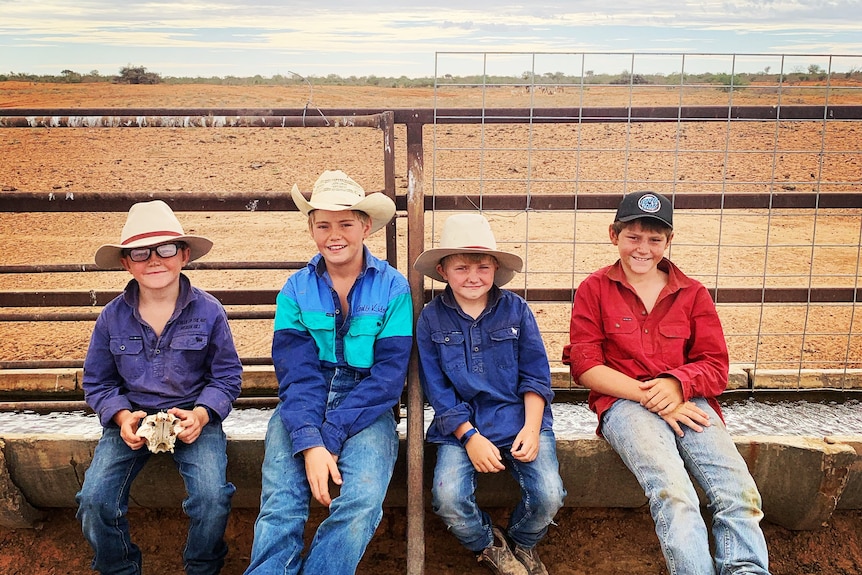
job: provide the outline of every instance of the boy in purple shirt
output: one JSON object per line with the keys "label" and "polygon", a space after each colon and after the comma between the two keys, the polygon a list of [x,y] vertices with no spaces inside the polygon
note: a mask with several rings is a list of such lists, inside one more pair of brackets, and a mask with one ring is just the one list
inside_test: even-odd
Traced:
{"label": "boy in purple shirt", "polygon": [[[620,256],[616,263],[589,275],[576,290],[571,318],[570,342],[563,351],[563,363],[569,364],[574,381],[589,389],[589,405],[599,416],[599,430],[634,474],[648,497],[655,528],[670,573],[700,574],[729,573],[768,574],[767,547],[759,523],[763,516],[758,489],[725,427],[716,397],[726,388],[729,365],[728,354],[719,317],[709,293],[701,283],[687,276],[663,255],[673,239],[673,206],[662,194],[647,191],[628,194],[622,199],[608,233]],[[711,554],[707,528],[701,515],[699,498],[691,477],[704,489],[711,514],[715,553]]]}
{"label": "boy in purple shirt", "polygon": [[[438,445],[432,492],[434,510],[461,543],[476,554],[478,561],[499,575],[548,575],[536,549],[566,496],[559,473],[551,407],[550,371],[544,344],[535,319],[525,300],[510,291],[500,289],[523,265],[519,256],[498,250],[488,221],[481,214],[458,214],[446,219],[438,248],[427,250],[418,257],[413,267],[424,274],[449,285],[422,310],[416,327],[422,387],[436,414],[427,434],[427,440]],[[497,473],[508,468],[521,487],[522,499],[510,517],[507,530],[492,525],[489,515],[477,506],[474,491],[477,473]]]}
{"label": "boy in purple shirt", "polygon": [[141,550],[131,542],[127,514],[130,485],[152,455],[155,446],[142,436],[141,422],[145,417],[159,413],[173,425],[176,434],[171,454],[188,490],[182,507],[191,522],[182,558],[187,575],[210,575],[220,572],[227,550],[224,533],[235,487],[226,480],[226,437],[221,427],[241,389],[242,369],[224,309],[214,297],[193,286],[181,271],[185,264],[206,254],[213,245],[206,237],[187,235],[168,205],[159,200],[132,205],[118,244],[101,245],[95,256],[96,264],[105,269],[126,269],[132,276],[123,293],[107,304],[98,317],[84,364],[83,387],[86,401],[98,416],[104,430],[76,501],[84,535],[95,551],[92,568],[104,574],[141,574]]}

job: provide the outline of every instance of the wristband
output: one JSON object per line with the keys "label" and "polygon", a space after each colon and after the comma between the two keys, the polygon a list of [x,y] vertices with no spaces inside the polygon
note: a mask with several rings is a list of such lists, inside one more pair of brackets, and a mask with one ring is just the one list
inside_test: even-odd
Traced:
{"label": "wristband", "polygon": [[478,429],[472,427],[463,434],[462,435],[459,440],[462,446],[466,447],[467,443],[472,436],[478,433]]}

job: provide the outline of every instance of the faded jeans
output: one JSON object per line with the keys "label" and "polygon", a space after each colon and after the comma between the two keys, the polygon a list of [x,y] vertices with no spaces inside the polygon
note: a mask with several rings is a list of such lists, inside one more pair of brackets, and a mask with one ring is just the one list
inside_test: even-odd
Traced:
{"label": "faded jeans", "polygon": [[368,427],[347,439],[337,462],[343,480],[339,495],[333,498],[328,515],[319,525],[306,555],[302,557],[304,528],[309,515],[311,496],[303,456],[294,457],[291,439],[280,417],[278,406],[268,424],[265,442],[265,455],[262,471],[261,509],[255,524],[250,566],[246,571],[246,575],[283,575],[303,573],[307,575],[346,575],[354,573],[383,515],[382,507],[397,457],[399,441],[393,412],[389,410]]}
{"label": "faded jeans", "polygon": [[[519,484],[522,497],[509,519],[507,534],[518,545],[527,549],[533,548],[545,535],[566,495],[559,473],[559,466],[556,454],[556,441],[553,431],[543,431],[540,436],[540,446],[537,459],[527,463],[516,460],[507,449],[500,448],[506,466]],[[475,495],[477,473],[463,446],[450,444],[440,444],[437,449],[437,458],[432,489],[433,510],[442,519],[447,527],[466,548],[477,553],[493,543],[491,519],[488,514],[477,506]]]}
{"label": "faded jeans", "polygon": [[[126,517],[131,484],[152,455],[146,446],[138,450],[131,450],[122,439],[117,426],[103,428],[103,434],[96,447],[91,465],[87,470],[81,491],[75,496],[78,506],[77,517],[81,523],[84,536],[95,551],[92,568],[105,575],[141,575],[141,550],[131,541]],[[178,440],[173,454],[165,454],[158,457],[172,456],[185,484],[187,495],[182,504],[183,510],[190,520],[187,540],[183,552],[184,567],[188,575],[215,575],[221,570],[227,551],[224,535],[235,487],[226,480],[226,438],[220,422],[209,422],[194,443],[186,444]]]}
{"label": "faded jeans", "polygon": [[[620,399],[603,416],[602,433],[636,477],[648,498],[656,531],[670,574],[703,575],[749,573],[768,574],[768,557],[766,543],[759,524],[763,516],[760,495],[743,459],[719,417],[703,398],[691,400],[710,415],[711,426],[698,433],[682,425],[685,437],[678,437],[663,419],[635,402]],[[712,531],[716,556],[711,557],[707,528],[701,513],[699,498],[692,481],[692,476],[703,489],[712,518]]]}

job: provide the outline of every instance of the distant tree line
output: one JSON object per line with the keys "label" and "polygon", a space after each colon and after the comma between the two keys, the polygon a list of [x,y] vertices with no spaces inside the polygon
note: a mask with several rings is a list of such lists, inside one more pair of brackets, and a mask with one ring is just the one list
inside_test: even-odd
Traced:
{"label": "distant tree line", "polygon": [[[337,74],[302,77],[297,74],[241,77],[236,76],[186,77],[165,76],[148,70],[143,66],[127,65],[116,75],[102,75],[98,70],[82,73],[66,69],[55,75],[40,75],[12,72],[0,75],[0,81],[20,81],[54,83],[85,83],[106,82],[122,84],[199,84],[245,86],[287,86],[307,83],[313,85],[374,86],[397,88],[415,88],[441,86],[564,86],[597,85],[661,85],[668,86],[713,84],[722,89],[743,88],[753,82],[764,83],[791,83],[811,80],[824,81],[831,75],[818,65],[811,65],[806,69],[799,67],[792,72],[783,74],[770,74],[770,66],[757,73],[748,73],[654,74],[633,74],[626,70],[619,73],[597,73],[589,69],[582,75],[572,75],[561,72],[535,73],[528,71],[512,76],[473,75],[455,76],[448,74],[438,78],[430,77],[409,78],[405,76],[389,77],[372,75],[343,77]],[[847,72],[831,74],[833,78],[862,78],[862,68],[852,68]]]}

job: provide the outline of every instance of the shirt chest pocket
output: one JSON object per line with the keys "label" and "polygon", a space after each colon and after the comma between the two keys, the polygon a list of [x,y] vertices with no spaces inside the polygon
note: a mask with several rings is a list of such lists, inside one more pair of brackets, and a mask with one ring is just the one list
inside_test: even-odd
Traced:
{"label": "shirt chest pocket", "polygon": [[518,366],[519,352],[519,346],[520,330],[519,326],[508,326],[506,327],[492,330],[489,334],[494,362],[497,367],[506,369]]}
{"label": "shirt chest pocket", "polygon": [[121,356],[132,355],[136,355],[141,353],[143,349],[143,340],[140,338],[118,337],[112,337],[110,340],[110,350],[112,354]]}
{"label": "shirt chest pocket", "polygon": [[122,377],[127,380],[133,380],[139,378],[145,373],[147,362],[143,348],[143,339],[139,337],[131,338],[127,336],[123,337],[111,337],[109,345],[111,353],[114,357],[119,372]]}
{"label": "shirt chest pocket", "polygon": [[370,368],[374,361],[374,346],[383,327],[382,318],[371,316],[358,316],[352,318],[344,344],[344,358],[350,366],[361,368]]}
{"label": "shirt chest pocket", "polygon": [[[200,369],[206,359],[208,351],[208,334],[191,332],[174,335],[168,347],[170,355],[169,360],[165,364],[165,370],[177,370],[173,372],[178,374],[185,373],[190,370]],[[166,360],[169,358],[162,358]]]}
{"label": "shirt chest pocket", "polygon": [[630,317],[625,316],[603,317],[603,329],[605,336],[605,354],[626,357],[630,357],[633,350],[639,350],[643,348],[644,343],[641,337],[639,323]]}
{"label": "shirt chest pocket", "polygon": [[205,349],[208,343],[208,336],[205,334],[192,333],[190,334],[181,334],[174,337],[170,344],[171,349],[183,351],[199,351]]}
{"label": "shirt chest pocket", "polygon": [[459,332],[445,332],[440,331],[431,333],[432,342],[436,345],[440,355],[441,366],[444,372],[450,372],[454,370],[460,371],[466,369],[466,352],[464,346],[465,339],[463,333]]}
{"label": "shirt chest pocket", "polygon": [[658,326],[658,330],[661,337],[660,341],[661,348],[663,355],[675,364],[680,363],[685,363],[686,349],[691,336],[691,328],[688,323],[680,322],[674,323],[666,323]]}

